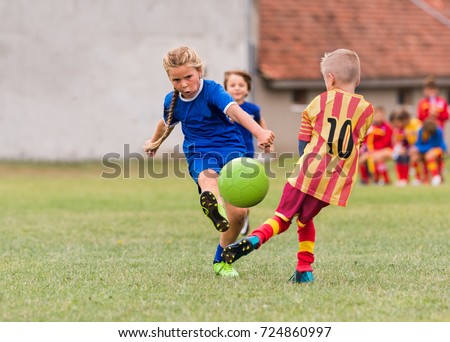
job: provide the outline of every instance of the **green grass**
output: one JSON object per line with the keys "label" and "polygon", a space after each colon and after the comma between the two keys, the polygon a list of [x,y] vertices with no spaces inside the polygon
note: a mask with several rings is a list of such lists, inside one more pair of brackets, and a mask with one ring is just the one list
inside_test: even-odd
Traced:
{"label": "green grass", "polygon": [[[315,220],[317,232],[316,246],[315,283],[306,286],[289,284],[287,280],[295,269],[297,245],[296,226],[236,263],[236,267],[241,275],[238,279],[223,279],[213,274],[212,260],[219,236],[199,208],[197,190],[191,179],[180,179],[172,176],[164,179],[138,179],[136,169],[131,172],[131,179],[105,179],[100,177],[103,167],[94,163],[80,164],[42,164],[2,162],[0,166],[0,224],[2,235],[0,242],[0,321],[151,321],[418,321],[449,321],[450,247],[449,212],[450,182],[438,187],[363,187],[356,184],[347,208],[329,207],[323,210]],[[263,202],[251,211],[251,222],[253,227],[272,215],[281,194],[285,169],[278,168],[278,179],[272,179],[269,194]]]}

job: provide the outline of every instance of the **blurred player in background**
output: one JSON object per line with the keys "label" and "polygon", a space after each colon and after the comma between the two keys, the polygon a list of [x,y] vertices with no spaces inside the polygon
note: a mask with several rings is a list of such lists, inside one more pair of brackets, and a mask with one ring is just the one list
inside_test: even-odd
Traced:
{"label": "blurred player in background", "polygon": [[392,158],[393,136],[393,131],[391,126],[386,119],[386,113],[384,107],[379,106],[375,108],[374,119],[363,145],[361,151],[359,164],[361,177],[361,182],[368,185],[370,176],[372,176],[374,183],[379,185],[390,184],[390,179],[387,167],[386,162]]}
{"label": "blurred player in background", "polygon": [[406,186],[409,182],[410,172],[413,177],[412,183],[417,185],[421,183],[420,174],[417,162],[411,163],[410,158],[411,149],[415,144],[417,140],[419,131],[423,123],[419,119],[410,117],[411,115],[406,108],[402,108],[399,110],[392,113],[391,121],[393,126],[394,146],[392,154],[392,159],[395,161],[397,177],[397,186]]}
{"label": "blurred player in background", "polygon": [[439,163],[447,149],[444,139],[442,130],[434,119],[426,119],[424,122],[422,127],[419,131],[418,138],[414,146],[411,150],[411,158],[412,162],[416,162],[424,166],[420,169],[425,171],[422,177],[423,183],[430,183],[434,186],[440,185],[442,182],[442,177],[439,167]]}
{"label": "blurred player in background", "polygon": [[[423,90],[425,97],[420,101],[418,105],[417,110],[418,119],[423,122],[427,119],[435,120],[444,134],[445,128],[445,123],[449,120],[448,103],[444,98],[439,96],[439,92],[435,78],[433,76],[429,76],[425,81]],[[438,166],[440,174],[442,175],[444,170],[444,160],[441,156],[438,161]]]}
{"label": "blurred player in background", "polygon": [[446,100],[438,95],[439,93],[435,78],[430,75],[425,81],[423,90],[425,97],[418,103],[417,112],[417,116],[419,120],[424,121],[427,119],[431,119],[435,120],[438,124],[440,128],[444,129],[445,123],[449,119],[448,106]]}

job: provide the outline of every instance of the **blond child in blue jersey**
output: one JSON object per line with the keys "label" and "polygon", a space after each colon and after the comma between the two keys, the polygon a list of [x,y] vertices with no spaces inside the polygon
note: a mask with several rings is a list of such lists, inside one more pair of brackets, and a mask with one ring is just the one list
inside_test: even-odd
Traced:
{"label": "blond child in blue jersey", "polygon": [[176,124],[180,123],[184,137],[183,148],[189,168],[189,173],[200,189],[200,204],[206,216],[213,222],[214,226],[221,234],[220,239],[213,262],[214,271],[220,276],[237,276],[238,274],[232,266],[224,262],[221,256],[223,248],[237,239],[245,218],[247,209],[235,207],[228,203],[222,203],[218,187],[218,175],[222,167],[231,159],[242,156],[246,151],[241,137],[234,122],[238,122],[252,132],[258,142],[258,146],[264,149],[270,147],[274,139],[273,132],[265,130],[254,121],[233,99],[224,89],[221,85],[213,81],[203,79],[204,64],[193,49],[184,46],[168,51],[163,60],[163,64],[174,90],[167,95],[164,102],[164,116],[158,123],[153,137],[145,142],[144,149],[148,156],[153,157],[161,144],[168,136]]}

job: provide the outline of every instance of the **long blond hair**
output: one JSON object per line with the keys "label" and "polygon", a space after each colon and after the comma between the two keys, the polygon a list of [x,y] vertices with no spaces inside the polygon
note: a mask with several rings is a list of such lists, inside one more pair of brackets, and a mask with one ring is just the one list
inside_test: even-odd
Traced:
{"label": "long blond hair", "polygon": [[[180,46],[182,47],[175,48],[166,53],[163,59],[163,66],[168,75],[170,69],[182,66],[190,66],[201,72],[203,75],[204,68],[204,64],[196,52],[192,48],[185,46]],[[176,103],[179,96],[179,93],[175,88],[173,94],[166,121],[166,128],[162,136],[156,141],[149,145],[149,149],[154,149],[158,148],[161,144],[167,137],[170,133],[171,129],[171,124]]]}
{"label": "long blond hair", "polygon": [[179,93],[175,88],[174,90],[171,102],[170,104],[168,113],[166,121],[166,127],[164,132],[162,136],[157,140],[149,145],[148,148],[151,150],[157,149],[167,137],[170,134],[171,128],[170,126],[173,118],[174,109],[176,104]]}
{"label": "long blond hair", "polygon": [[193,67],[199,71],[203,74],[204,68],[204,64],[199,55],[191,48],[186,46],[182,46],[177,48],[173,49],[166,53],[163,59],[163,66],[167,73],[169,73],[169,69],[182,66],[188,66]]}

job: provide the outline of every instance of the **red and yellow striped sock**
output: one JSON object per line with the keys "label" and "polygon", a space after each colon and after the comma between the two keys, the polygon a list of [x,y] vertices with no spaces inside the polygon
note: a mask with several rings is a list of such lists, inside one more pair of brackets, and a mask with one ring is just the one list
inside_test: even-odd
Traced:
{"label": "red and yellow striped sock", "polygon": [[416,163],[412,163],[412,167],[414,168],[415,174],[415,179],[420,180],[422,180],[423,179],[421,171],[421,167],[420,167],[419,163],[415,162]]}
{"label": "red and yellow striped sock", "polygon": [[297,255],[298,262],[296,270],[300,272],[313,271],[311,265],[314,261],[315,232],[315,228],[314,224],[312,220],[305,224],[297,220],[298,229],[299,249]]}
{"label": "red and yellow striped sock", "polygon": [[260,239],[260,244],[256,247],[258,248],[264,243],[268,241],[272,236],[282,233],[288,229],[291,223],[291,221],[287,219],[275,215],[271,218],[267,220],[260,226],[252,232],[249,236],[256,236]]}
{"label": "red and yellow striped sock", "polygon": [[428,171],[431,175],[431,176],[435,176],[439,174],[439,170],[437,161],[433,159],[431,160],[426,161],[426,167]]}

